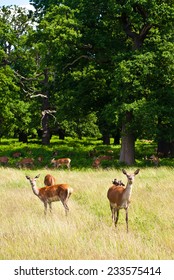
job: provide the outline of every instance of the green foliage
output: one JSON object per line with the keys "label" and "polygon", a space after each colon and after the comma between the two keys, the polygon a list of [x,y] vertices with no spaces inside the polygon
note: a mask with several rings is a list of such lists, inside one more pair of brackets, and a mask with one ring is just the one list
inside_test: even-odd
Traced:
{"label": "green foliage", "polygon": [[[111,136],[121,131],[122,125],[126,127],[125,132],[133,133],[134,139],[143,138],[167,141],[171,143],[173,139],[173,126],[174,122],[173,113],[173,77],[174,63],[173,30],[172,26],[174,15],[174,8],[173,1],[149,1],[145,0],[139,1],[135,0],[127,1],[72,1],[66,0],[62,2],[53,0],[31,1],[37,10],[33,15],[18,7],[12,8],[2,8],[0,15],[0,59],[1,63],[0,78],[2,84],[1,99],[4,93],[11,102],[7,105],[7,97],[1,104],[1,118],[3,122],[1,135],[7,135],[6,127],[10,126],[9,131],[11,135],[21,123],[21,130],[30,132],[43,126],[43,116],[47,116],[46,130],[58,131],[57,127],[65,130],[65,134],[75,137],[92,136],[97,136],[101,133],[104,139],[105,134]],[[131,111],[132,119],[126,124],[126,113]],[[3,70],[11,72],[9,76]],[[16,119],[19,114],[19,121]]]}
{"label": "green foliage", "polygon": [[[23,158],[34,158],[34,169],[42,168],[46,167],[53,168],[53,167],[50,161],[53,157],[57,158],[70,157],[72,161],[72,170],[84,170],[93,169],[92,165],[94,158],[105,155],[114,157],[112,160],[103,160],[101,163],[101,169],[112,169],[119,168],[123,166],[123,164],[119,163],[119,155],[120,145],[113,145],[113,138],[112,140],[112,144],[109,146],[102,144],[102,141],[95,138],[84,137],[81,139],[66,137],[65,140],[58,140],[57,137],[53,137],[49,146],[45,146],[41,145],[37,139],[30,139],[28,144],[18,142],[17,139],[6,139],[2,138],[0,142],[0,156],[5,156],[9,157],[8,167],[17,167],[17,162]],[[135,148],[136,152],[136,161],[135,166],[144,167],[148,166],[154,168],[154,164],[150,161],[145,158],[148,158],[155,153],[156,147],[156,143],[152,141],[146,140],[137,140]],[[169,157],[170,158],[161,158],[159,165],[162,166],[173,166],[174,163],[174,159]],[[13,153],[20,152],[21,156],[18,158],[13,158]],[[37,160],[41,156],[42,161]]]}

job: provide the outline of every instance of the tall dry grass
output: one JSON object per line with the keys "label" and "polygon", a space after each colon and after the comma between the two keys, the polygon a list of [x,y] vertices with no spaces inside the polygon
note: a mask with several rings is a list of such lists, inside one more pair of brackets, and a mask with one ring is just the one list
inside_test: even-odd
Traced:
{"label": "tall dry grass", "polygon": [[[1,223],[0,240],[0,260],[19,259],[66,259],[73,260],[86,259],[162,259],[174,259],[174,222],[173,207],[174,189],[173,185],[174,177],[172,168],[161,168],[146,168],[142,169],[135,179],[129,213],[129,234],[126,233],[125,214],[124,209],[120,213],[117,229],[112,224],[109,203],[106,196],[107,191],[111,184],[112,179],[116,178],[121,179],[126,183],[126,177],[122,174],[121,170],[75,171],[49,171],[45,170],[35,171],[20,170],[0,168],[1,175],[0,194],[0,219]],[[73,187],[74,191],[69,201],[70,212],[66,218],[64,209],[60,202],[53,203],[53,214],[48,213],[46,217],[44,215],[44,208],[42,202],[34,195],[28,182],[25,177],[25,174],[34,176],[40,173],[41,175],[38,181],[38,187],[43,186],[43,181],[44,177],[48,172],[54,175],[58,182],[68,183]],[[133,167],[129,170],[134,171]]]}

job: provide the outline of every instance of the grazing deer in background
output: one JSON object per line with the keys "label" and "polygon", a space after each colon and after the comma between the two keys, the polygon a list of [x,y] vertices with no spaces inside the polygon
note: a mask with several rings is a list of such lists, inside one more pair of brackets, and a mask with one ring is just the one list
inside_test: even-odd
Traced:
{"label": "grazing deer in background", "polygon": [[138,169],[133,173],[131,174],[127,173],[123,168],[122,172],[127,176],[128,181],[126,187],[113,185],[114,186],[110,187],[107,193],[107,197],[108,197],[110,203],[110,207],[112,215],[112,219],[116,227],[119,217],[119,210],[124,208],[126,212],[126,217],[127,233],[128,231],[128,209],[129,207],[132,190],[132,188],[135,176],[139,173],[140,170]]}
{"label": "grazing deer in background", "polygon": [[37,188],[36,183],[37,177],[38,179],[40,175],[38,175],[33,178],[31,178],[28,176],[26,176],[30,183],[34,194],[44,203],[44,212],[46,216],[47,210],[47,205],[49,205],[50,211],[51,213],[52,209],[51,203],[57,201],[61,201],[65,209],[66,216],[69,209],[67,205],[68,200],[73,191],[73,189],[68,186],[70,185],[64,184],[58,184],[50,186],[46,186],[41,188]]}
{"label": "grazing deer in background", "polygon": [[12,156],[14,157],[12,158],[17,158],[21,157],[21,152],[16,152],[15,153],[14,152]]}
{"label": "grazing deer in background", "polygon": [[18,163],[17,161],[17,166],[19,166],[19,168],[25,167],[29,167],[30,165],[30,167],[34,165],[34,160],[31,158],[23,158],[25,159],[21,159]]}
{"label": "grazing deer in background", "polygon": [[54,157],[51,161],[51,162],[54,166],[55,167],[59,168],[59,167],[63,165],[67,166],[68,169],[70,169],[70,167],[71,159],[69,158],[61,158],[56,160]]}
{"label": "grazing deer in background", "polygon": [[102,156],[98,156],[98,157],[94,159],[92,166],[95,168],[99,168],[102,161],[105,160],[113,160],[113,156],[110,156],[104,155]]}
{"label": "grazing deer in background", "polygon": [[92,163],[93,168],[99,168],[101,163],[101,159],[100,161],[97,157],[95,160],[94,158],[93,165]]}
{"label": "grazing deer in background", "polygon": [[9,160],[10,159],[6,156],[2,156],[1,158],[0,156],[0,163],[5,164],[7,164]]}
{"label": "grazing deer in background", "polygon": [[44,179],[44,182],[45,186],[51,186],[56,184],[56,179],[52,176],[53,175],[47,174]]}
{"label": "grazing deer in background", "polygon": [[149,157],[149,160],[157,167],[159,164],[159,158],[160,157],[153,155]]}

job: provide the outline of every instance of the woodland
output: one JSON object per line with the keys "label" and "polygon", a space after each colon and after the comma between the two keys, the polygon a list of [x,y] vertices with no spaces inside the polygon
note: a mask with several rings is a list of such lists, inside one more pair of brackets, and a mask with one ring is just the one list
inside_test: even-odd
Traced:
{"label": "woodland", "polygon": [[157,153],[165,157],[173,157],[174,153],[174,34],[174,0],[168,0],[163,1],[135,0],[124,1],[104,0],[61,0],[29,0],[34,10],[29,10],[16,6],[0,6],[0,138],[16,138],[25,143],[31,138],[39,138],[41,144],[46,146],[50,144],[52,136],[57,135],[62,141],[67,137],[76,137],[80,139],[84,137],[93,137],[97,139],[102,139],[104,145],[110,145],[110,139],[114,138],[114,144],[120,144],[119,161],[129,165],[135,164],[135,143],[137,139],[155,141],[157,148]]}

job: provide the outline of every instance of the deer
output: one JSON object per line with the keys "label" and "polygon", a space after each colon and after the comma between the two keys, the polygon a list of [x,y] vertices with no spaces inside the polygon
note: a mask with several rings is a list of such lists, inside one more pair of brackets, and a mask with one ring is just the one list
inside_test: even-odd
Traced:
{"label": "deer", "polygon": [[102,155],[104,156],[99,156],[98,159],[101,160],[113,160],[113,156]]}
{"label": "deer", "polygon": [[21,157],[21,152],[16,152],[15,153],[14,152],[12,156],[14,157],[12,158],[17,158]]}
{"label": "deer", "polygon": [[47,174],[44,179],[44,182],[45,186],[51,186],[56,184],[56,179],[52,176],[53,175]]}
{"label": "deer", "polygon": [[95,158],[92,164],[93,168],[99,168],[101,163],[101,159],[100,161],[97,157],[96,160]]}
{"label": "deer", "polygon": [[130,201],[132,190],[133,183],[136,175],[139,173],[140,169],[138,169],[133,173],[127,173],[123,168],[122,171],[125,176],[126,175],[128,181],[126,187],[125,187],[121,185],[115,185],[115,184],[108,189],[107,196],[108,199],[110,204],[110,207],[112,215],[112,219],[115,224],[115,228],[117,225],[117,224],[119,217],[119,210],[121,209],[125,209],[126,213],[126,223],[127,233],[128,231],[128,212]]}
{"label": "deer", "polygon": [[19,166],[19,168],[30,166],[33,166],[34,164],[34,160],[31,158],[25,158],[21,159],[18,163],[17,161],[17,166]]}
{"label": "deer", "polygon": [[50,211],[51,213],[52,211],[52,202],[59,201],[61,201],[65,209],[65,214],[67,215],[69,208],[67,204],[69,198],[73,191],[73,189],[68,186],[70,185],[66,184],[58,184],[50,186],[46,186],[41,188],[38,188],[36,184],[36,180],[39,178],[40,174],[31,179],[29,176],[26,176],[26,179],[28,179],[30,183],[34,194],[43,202],[44,206],[44,213],[46,216],[47,212],[47,205],[49,205]]}
{"label": "deer", "polygon": [[0,159],[0,163],[5,164],[7,164],[9,160],[10,159],[6,156],[1,156]]}
{"label": "deer", "polygon": [[94,159],[92,166],[95,168],[99,168],[102,161],[103,160],[113,160],[113,157],[111,156],[104,155],[102,156],[98,156],[98,157]]}
{"label": "deer", "polygon": [[154,167],[158,167],[159,163],[159,157],[154,155],[151,155],[149,158],[149,160],[156,166]]}
{"label": "deer", "polygon": [[51,161],[51,162],[54,166],[55,167],[59,168],[59,167],[63,165],[67,166],[68,169],[70,169],[70,167],[71,159],[69,158],[63,158],[57,159],[53,158]]}

